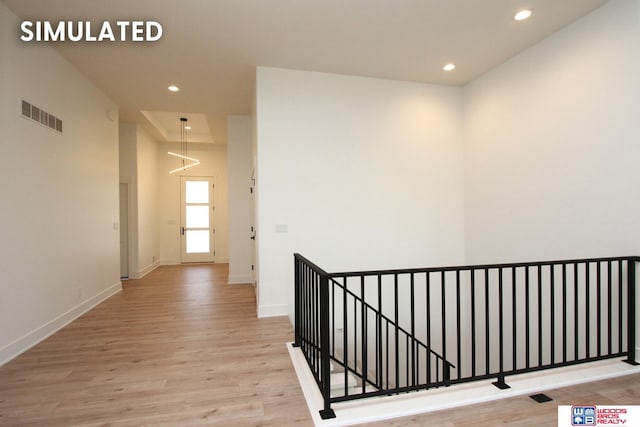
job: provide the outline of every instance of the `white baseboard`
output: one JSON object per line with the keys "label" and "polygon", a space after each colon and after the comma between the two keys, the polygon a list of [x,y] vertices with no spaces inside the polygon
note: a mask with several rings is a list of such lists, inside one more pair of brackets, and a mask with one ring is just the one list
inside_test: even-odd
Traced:
{"label": "white baseboard", "polygon": [[257,316],[259,318],[275,317],[282,316],[288,316],[287,308],[287,304],[280,304],[276,305],[258,305]]}
{"label": "white baseboard", "polygon": [[134,274],[134,278],[136,279],[140,279],[144,277],[150,273],[161,265],[160,261],[157,261],[145,267],[138,272]]}
{"label": "white baseboard", "polygon": [[229,275],[228,280],[228,284],[253,284],[254,280],[252,275]]}
{"label": "white baseboard", "polygon": [[[180,265],[183,263],[178,259],[165,259],[160,261],[160,265]],[[227,263],[229,262],[228,258],[215,258],[213,263]],[[192,264],[196,264],[198,263],[194,263]]]}
{"label": "white baseboard", "polygon": [[99,304],[122,290],[122,283],[118,282],[105,290],[77,305],[61,315],[12,342],[0,349],[0,366],[8,362],[55,333],[73,321]]}

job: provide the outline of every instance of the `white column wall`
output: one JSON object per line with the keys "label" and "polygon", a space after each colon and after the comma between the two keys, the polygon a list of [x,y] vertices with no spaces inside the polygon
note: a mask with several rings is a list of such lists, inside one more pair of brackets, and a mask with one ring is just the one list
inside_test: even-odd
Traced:
{"label": "white column wall", "polygon": [[227,152],[229,175],[228,189],[229,203],[229,273],[228,282],[233,284],[238,283],[253,283],[252,268],[251,221],[251,207],[250,181],[252,170],[252,125],[250,116],[232,115],[227,117]]}
{"label": "white column wall", "polygon": [[137,142],[136,147],[137,175],[136,179],[137,187],[137,248],[137,260],[138,268],[137,277],[142,277],[160,265],[159,257],[160,253],[159,220],[160,215],[159,208],[159,201],[161,189],[158,183],[159,165],[159,144],[141,127],[137,125],[136,138]]}
{"label": "white column wall", "polygon": [[463,159],[461,121],[461,90],[457,88],[337,75],[258,67],[256,104],[257,121],[258,253],[260,264],[258,282],[259,316],[293,314],[293,252],[299,252],[329,271],[456,264],[463,262],[464,246]]}

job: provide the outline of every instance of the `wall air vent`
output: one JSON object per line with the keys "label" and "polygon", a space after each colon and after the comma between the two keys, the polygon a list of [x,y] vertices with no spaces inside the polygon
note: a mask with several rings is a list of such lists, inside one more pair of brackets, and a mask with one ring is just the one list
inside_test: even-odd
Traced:
{"label": "wall air vent", "polygon": [[28,118],[45,126],[52,130],[57,132],[62,133],[63,129],[63,123],[61,119],[26,101],[22,99],[21,112],[23,117]]}

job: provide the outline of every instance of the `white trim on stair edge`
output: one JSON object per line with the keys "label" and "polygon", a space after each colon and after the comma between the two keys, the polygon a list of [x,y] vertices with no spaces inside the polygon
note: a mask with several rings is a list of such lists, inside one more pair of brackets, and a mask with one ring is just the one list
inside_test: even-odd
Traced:
{"label": "white trim on stair edge", "polygon": [[345,426],[419,414],[512,397],[532,394],[552,389],[627,375],[640,373],[640,366],[631,366],[618,359],[612,359],[567,367],[547,370],[507,377],[506,382],[512,388],[505,390],[499,390],[490,383],[494,380],[487,380],[455,385],[447,388],[442,388],[393,396],[377,397],[333,404],[332,408],[337,416],[333,419],[322,420],[318,413],[323,407],[323,401],[312,374],[300,349],[293,347],[291,342],[286,344],[312,418],[316,427],[324,427]]}

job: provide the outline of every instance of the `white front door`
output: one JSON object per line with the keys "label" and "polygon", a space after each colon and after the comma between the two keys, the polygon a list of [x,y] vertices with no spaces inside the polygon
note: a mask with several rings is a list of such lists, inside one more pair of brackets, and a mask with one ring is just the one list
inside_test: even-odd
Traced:
{"label": "white front door", "polygon": [[215,215],[214,194],[215,186],[213,177],[181,177],[181,262],[185,263],[194,262],[213,262],[215,255]]}

